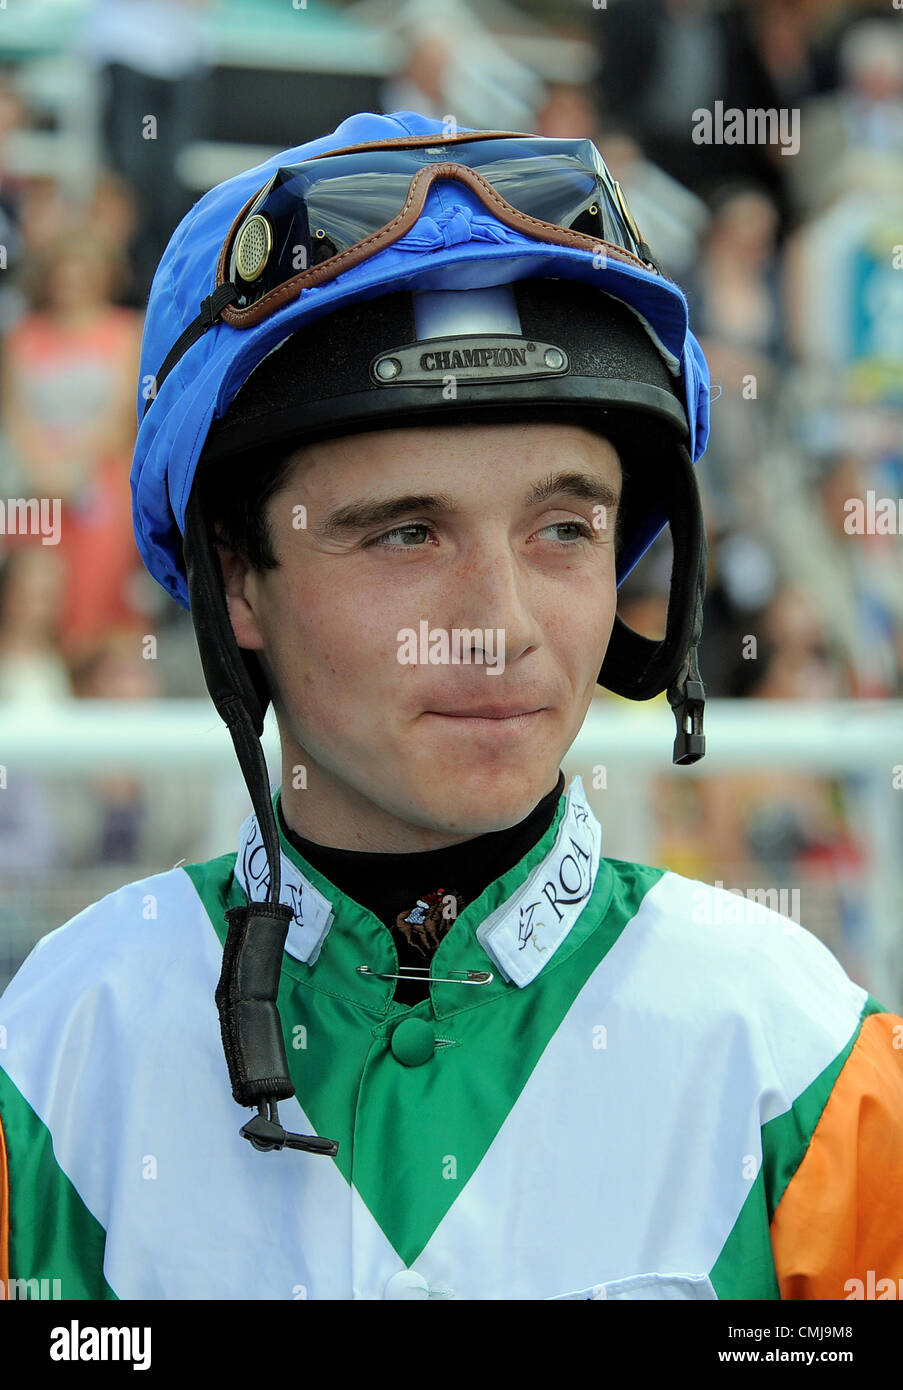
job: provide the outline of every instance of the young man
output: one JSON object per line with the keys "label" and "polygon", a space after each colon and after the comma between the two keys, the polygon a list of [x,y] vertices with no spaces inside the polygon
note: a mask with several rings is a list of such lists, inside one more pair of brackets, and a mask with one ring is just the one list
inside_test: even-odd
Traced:
{"label": "young man", "polygon": [[[675,762],[702,756],[702,688],[696,661],[706,551],[694,474],[708,434],[708,374],[678,287],[661,273],[593,145],[496,132],[446,132],[416,113],[354,116],[331,134],[211,190],[178,227],[157,273],[147,312],[133,485],[136,538],[151,573],[192,613],[208,688],[232,735],[253,803],[235,850],[125,886],[37,944],[0,1004],[4,1278],[59,1278],[69,1298],[825,1299],[849,1297],[856,1281],[903,1277],[903,1022],[851,980],[815,936],[766,908],[738,913],[734,896],[655,867],[607,859],[579,777],[565,790],[560,767],[599,684],[641,700],[666,690],[678,721]],[[675,548],[667,634],[656,644],[617,620],[617,586],[667,523]],[[271,796],[258,736],[271,698],[282,738],[282,786]]]}

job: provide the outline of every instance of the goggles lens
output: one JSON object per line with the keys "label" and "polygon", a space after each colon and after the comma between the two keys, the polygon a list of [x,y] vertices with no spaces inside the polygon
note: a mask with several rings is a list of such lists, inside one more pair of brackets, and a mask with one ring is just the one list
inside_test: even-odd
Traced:
{"label": "goggles lens", "polygon": [[620,191],[592,141],[507,136],[496,140],[455,141],[444,145],[369,150],[316,158],[280,168],[251,204],[235,236],[229,259],[229,276],[240,293],[235,305],[242,309],[305,270],[320,265],[364,241],[396,218],[405,206],[413,179],[420,169],[437,164],[461,164],[479,173],[514,209],[533,218],[622,249],[648,265],[652,259]]}

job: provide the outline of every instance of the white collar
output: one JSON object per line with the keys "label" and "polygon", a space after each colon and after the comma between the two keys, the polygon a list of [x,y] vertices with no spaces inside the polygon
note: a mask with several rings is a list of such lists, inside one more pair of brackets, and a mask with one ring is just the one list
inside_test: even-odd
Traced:
{"label": "white collar", "polygon": [[[475,929],[478,941],[504,977],[522,987],[530,982],[559,948],[582,912],[594,887],[601,849],[601,827],[586,799],[581,777],[574,775],[566,797],[566,808],[553,845],[518,888]],[[335,905],[340,902],[339,891],[332,902],[309,880],[282,848],[280,827],[281,881],[280,900],[293,910],[284,950],[299,960],[313,966],[336,915]],[[269,874],[263,839],[253,811],[242,824],[234,873],[250,900],[263,901],[269,891]]]}
{"label": "white collar", "polygon": [[535,977],[563,942],[585,907],[594,886],[601,850],[601,827],[588,804],[580,776],[574,776],[567,794],[567,805],[554,844],[548,853],[532,870],[524,883],[476,929],[477,939],[505,977],[522,987]]}

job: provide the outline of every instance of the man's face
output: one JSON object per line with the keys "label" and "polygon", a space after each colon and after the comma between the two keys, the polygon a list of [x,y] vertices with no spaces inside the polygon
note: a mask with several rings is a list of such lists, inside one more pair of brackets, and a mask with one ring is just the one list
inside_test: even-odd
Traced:
{"label": "man's face", "polygon": [[554,786],[561,760],[583,724],[611,633],[617,603],[614,534],[622,470],[609,442],[576,425],[533,423],[402,428],[324,441],[299,450],[287,482],[265,507],[279,568],[257,572],[223,550],[229,609],[238,645],[261,652],[271,679],[283,750],[283,805],[288,823],[308,839],[343,848],[402,852],[432,848],[513,826]]}

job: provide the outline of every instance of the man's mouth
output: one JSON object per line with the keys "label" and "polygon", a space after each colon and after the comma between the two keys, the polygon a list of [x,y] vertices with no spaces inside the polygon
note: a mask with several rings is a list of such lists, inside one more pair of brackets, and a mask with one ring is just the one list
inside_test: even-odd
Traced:
{"label": "man's mouth", "polygon": [[496,702],[474,706],[470,708],[460,708],[445,710],[427,710],[427,714],[472,727],[497,728],[513,728],[525,727],[534,721],[536,717],[542,713],[546,707],[525,706],[520,704],[500,704]]}
{"label": "man's mouth", "polygon": [[431,709],[425,712],[457,717],[471,717],[503,719],[538,712],[544,707],[512,701],[483,701],[483,702],[446,708]]}

